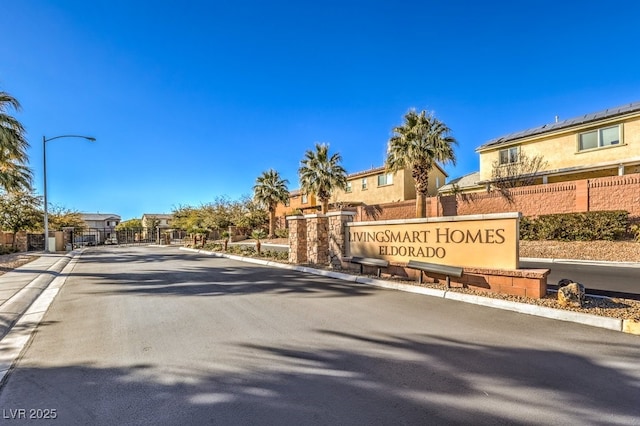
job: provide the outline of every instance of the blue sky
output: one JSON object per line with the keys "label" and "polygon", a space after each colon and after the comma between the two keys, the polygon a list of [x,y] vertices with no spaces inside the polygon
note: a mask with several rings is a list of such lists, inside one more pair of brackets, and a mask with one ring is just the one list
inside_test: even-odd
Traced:
{"label": "blue sky", "polygon": [[24,108],[17,116],[27,128],[36,193],[42,194],[42,136],[81,134],[97,137],[96,144],[73,138],[47,142],[48,197],[51,204],[84,212],[117,213],[127,220],[148,213],[170,213],[175,206],[207,203],[222,195],[234,199],[251,194],[256,177],[269,168],[277,169],[293,189],[299,188],[297,170],[305,152],[317,142],[329,142],[331,152],[339,152],[349,174],[383,165],[387,141],[409,108],[430,110],[450,127],[458,141],[456,166],[445,167],[451,179],[478,170],[477,147],[497,136],[553,122],[556,115],[564,119],[640,100],[640,81],[637,22],[640,3],[633,1],[375,1],[257,1],[3,0],[0,52],[0,89],[18,98]]}

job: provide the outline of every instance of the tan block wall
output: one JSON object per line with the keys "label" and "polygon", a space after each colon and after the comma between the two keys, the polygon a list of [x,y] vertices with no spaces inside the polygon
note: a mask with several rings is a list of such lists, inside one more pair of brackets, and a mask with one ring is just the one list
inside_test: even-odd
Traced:
{"label": "tan block wall", "polygon": [[516,211],[520,212],[525,216],[535,216],[547,214],[615,210],[627,210],[632,217],[640,217],[640,173],[631,175],[606,177],[594,179],[574,181],[518,188],[511,190],[511,201],[498,192],[465,194],[455,196],[431,197],[431,202],[440,202],[442,215],[462,215],[496,213]]}
{"label": "tan block wall", "polygon": [[[19,231],[16,236],[15,242],[17,250],[21,252],[27,251],[27,233],[24,231]],[[13,243],[13,232],[6,232],[2,231],[0,234],[0,245],[11,247]]]}
{"label": "tan block wall", "polygon": [[381,220],[404,219],[416,218],[416,200],[407,200],[409,201],[362,206],[358,206],[356,209],[355,221],[372,221]]}
{"label": "tan block wall", "polygon": [[589,210],[595,211],[602,210],[625,210],[629,211],[631,216],[640,217],[640,173],[638,174],[623,176],[619,176],[590,180],[588,184],[589,198]]}

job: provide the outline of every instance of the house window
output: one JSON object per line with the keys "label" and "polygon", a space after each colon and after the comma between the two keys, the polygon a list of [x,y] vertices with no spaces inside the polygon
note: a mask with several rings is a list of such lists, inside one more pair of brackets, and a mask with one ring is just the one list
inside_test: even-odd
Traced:
{"label": "house window", "polygon": [[362,178],[362,190],[366,190],[367,188],[367,178]]}
{"label": "house window", "polygon": [[351,182],[347,182],[346,187],[346,188],[345,192],[347,193],[351,193],[352,191],[352,184]]}
{"label": "house window", "polygon": [[578,151],[582,151],[620,144],[620,125],[593,130],[579,134]]}
{"label": "house window", "polygon": [[519,147],[510,147],[512,148],[504,149],[499,151],[499,164],[502,165],[519,162],[518,161]]}
{"label": "house window", "polygon": [[308,203],[308,198],[307,194],[303,194],[301,197],[301,203],[304,204]]}
{"label": "house window", "polygon": [[289,207],[290,205],[290,199],[287,199],[284,204],[286,206],[284,207]]}
{"label": "house window", "polygon": [[393,174],[390,173],[386,174],[378,175],[378,186],[391,185],[393,182]]}

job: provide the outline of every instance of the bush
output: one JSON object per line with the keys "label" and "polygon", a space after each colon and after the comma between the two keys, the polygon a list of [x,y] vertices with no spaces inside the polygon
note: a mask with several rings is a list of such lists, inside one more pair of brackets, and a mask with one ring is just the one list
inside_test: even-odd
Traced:
{"label": "bush", "polygon": [[289,234],[289,230],[285,228],[279,228],[275,230],[275,235],[279,238],[288,238]]}
{"label": "bush", "polygon": [[18,252],[18,250],[17,249],[12,247],[13,246],[5,245],[0,245],[0,255],[4,255]]}
{"label": "bush", "polygon": [[520,238],[524,240],[550,240],[573,241],[613,240],[622,238],[626,233],[629,226],[628,211],[598,211],[595,212],[543,215],[536,218],[522,218],[520,225]]}
{"label": "bush", "polygon": [[632,225],[630,229],[635,241],[640,242],[640,224],[634,224],[636,225]]}

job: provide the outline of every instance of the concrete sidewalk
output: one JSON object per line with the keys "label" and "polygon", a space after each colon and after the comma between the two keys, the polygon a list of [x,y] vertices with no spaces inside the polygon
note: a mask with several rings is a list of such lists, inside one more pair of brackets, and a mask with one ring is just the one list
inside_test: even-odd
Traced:
{"label": "concrete sidewalk", "polygon": [[33,303],[63,270],[75,256],[79,255],[81,251],[76,250],[68,253],[46,253],[34,254],[40,257],[7,273],[0,276],[0,340],[5,337],[14,325]]}

